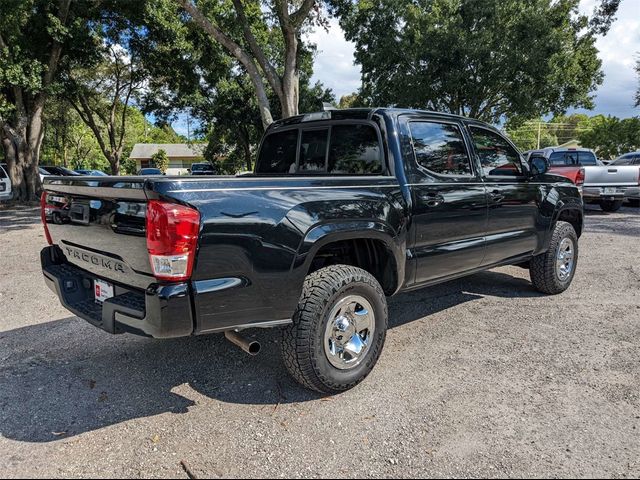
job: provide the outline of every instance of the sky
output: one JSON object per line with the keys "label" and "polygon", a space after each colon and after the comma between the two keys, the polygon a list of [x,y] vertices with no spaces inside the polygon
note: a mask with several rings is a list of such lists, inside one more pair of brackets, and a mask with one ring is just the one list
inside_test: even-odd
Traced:
{"label": "sky", "polygon": [[[633,107],[634,94],[638,86],[638,79],[634,69],[635,59],[640,57],[640,0],[622,0],[616,19],[607,36],[597,39],[598,54],[603,63],[602,68],[605,75],[604,82],[595,93],[595,107],[592,111],[582,110],[570,110],[593,115],[598,114],[611,115],[623,118],[640,115],[640,109]],[[315,61],[313,81],[319,80],[327,87],[332,89],[338,100],[341,96],[357,91],[360,85],[360,67],[354,64],[354,45],[346,40],[341,29],[336,20],[332,18],[328,33],[319,28],[309,36],[309,40],[317,45],[318,51]],[[182,115],[172,124],[178,133],[187,135],[186,115]],[[580,11],[590,15],[599,0],[581,0]]]}

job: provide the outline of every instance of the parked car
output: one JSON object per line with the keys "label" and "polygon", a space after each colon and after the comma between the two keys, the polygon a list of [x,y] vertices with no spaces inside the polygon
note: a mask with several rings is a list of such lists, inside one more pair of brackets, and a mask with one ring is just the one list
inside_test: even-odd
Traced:
{"label": "parked car", "polygon": [[640,168],[629,166],[604,165],[597,158],[593,151],[586,149],[551,147],[539,150],[532,150],[525,153],[527,158],[536,155],[544,156],[549,162],[549,172],[568,177],[577,185],[582,187],[583,198],[587,202],[599,204],[602,210],[611,212],[619,210],[625,199],[634,200],[640,198]]}
{"label": "parked car", "polygon": [[138,176],[147,176],[164,175],[160,169],[156,168],[141,168],[137,173]]}
{"label": "parked car", "polygon": [[66,176],[79,176],[82,175],[78,173],[65,167],[59,166],[40,166],[39,168],[41,173],[45,175]]}
{"label": "parked car", "polygon": [[196,163],[192,164],[190,171],[190,175],[214,175],[218,174],[211,163],[205,162],[207,163]]}
{"label": "parked car", "polygon": [[369,374],[381,354],[388,323],[387,296],[431,285],[502,265],[518,265],[529,269],[533,286],[544,294],[559,294],[569,287],[575,274],[583,222],[583,203],[579,191],[568,179],[548,173],[547,159],[537,155],[528,166],[510,140],[489,125],[458,116],[410,110],[382,109],[352,109],[301,115],[272,123],[264,135],[253,176],[209,178],[172,176],[137,179],[105,178],[99,190],[88,188],[79,181],[44,180],[43,206],[51,195],[67,197],[74,213],[69,224],[44,224],[49,245],[40,253],[45,281],[69,311],[109,333],[128,332],[161,338],[224,332],[227,338],[250,353],[257,353],[260,345],[238,333],[249,328],[283,327],[282,352],[286,368],[303,386],[327,393],[341,392],[355,386]]}
{"label": "parked car", "polygon": [[10,200],[13,198],[12,189],[12,185],[11,180],[8,174],[5,165],[7,164],[2,164],[0,167],[0,201],[6,200]]}
{"label": "parked car", "polygon": [[81,175],[94,176],[107,176],[107,174],[102,171],[98,170],[94,170],[76,169],[75,172],[81,174]]}

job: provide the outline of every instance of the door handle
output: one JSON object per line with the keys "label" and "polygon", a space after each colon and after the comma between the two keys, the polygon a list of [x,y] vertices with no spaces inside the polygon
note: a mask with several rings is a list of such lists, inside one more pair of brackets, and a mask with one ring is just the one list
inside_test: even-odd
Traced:
{"label": "door handle", "polygon": [[440,194],[436,193],[428,193],[427,195],[423,196],[423,199],[428,207],[435,207],[440,205],[445,202],[445,201],[444,197]]}
{"label": "door handle", "polygon": [[491,200],[495,203],[500,203],[505,197],[501,192],[500,190],[493,190],[490,194]]}

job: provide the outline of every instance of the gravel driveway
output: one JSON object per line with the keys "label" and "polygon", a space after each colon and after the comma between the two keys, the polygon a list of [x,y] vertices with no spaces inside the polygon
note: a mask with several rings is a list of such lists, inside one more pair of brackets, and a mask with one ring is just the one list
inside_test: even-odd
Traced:
{"label": "gravel driveway", "polygon": [[251,358],[218,336],[159,341],[127,335],[111,336],[70,315],[45,286],[40,273],[38,250],[45,244],[36,209],[0,209],[0,476],[7,477],[265,477],[471,476],[504,477],[640,477],[640,209],[625,208],[610,215],[589,206],[576,278],[569,292],[550,298],[533,291],[526,271],[516,267],[501,268],[390,300],[390,330],[382,357],[371,376],[360,386],[340,396],[324,398],[304,390],[288,377],[280,360],[277,331],[258,332],[264,352]]}

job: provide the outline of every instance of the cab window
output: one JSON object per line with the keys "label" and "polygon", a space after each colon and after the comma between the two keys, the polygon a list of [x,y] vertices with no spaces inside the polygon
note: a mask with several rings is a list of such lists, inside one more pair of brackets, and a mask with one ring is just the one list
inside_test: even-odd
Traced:
{"label": "cab window", "polygon": [[484,176],[506,176],[517,177],[523,175],[523,169],[519,154],[505,138],[490,130],[478,127],[471,126],[470,129],[475,147],[477,153],[480,161]]}

